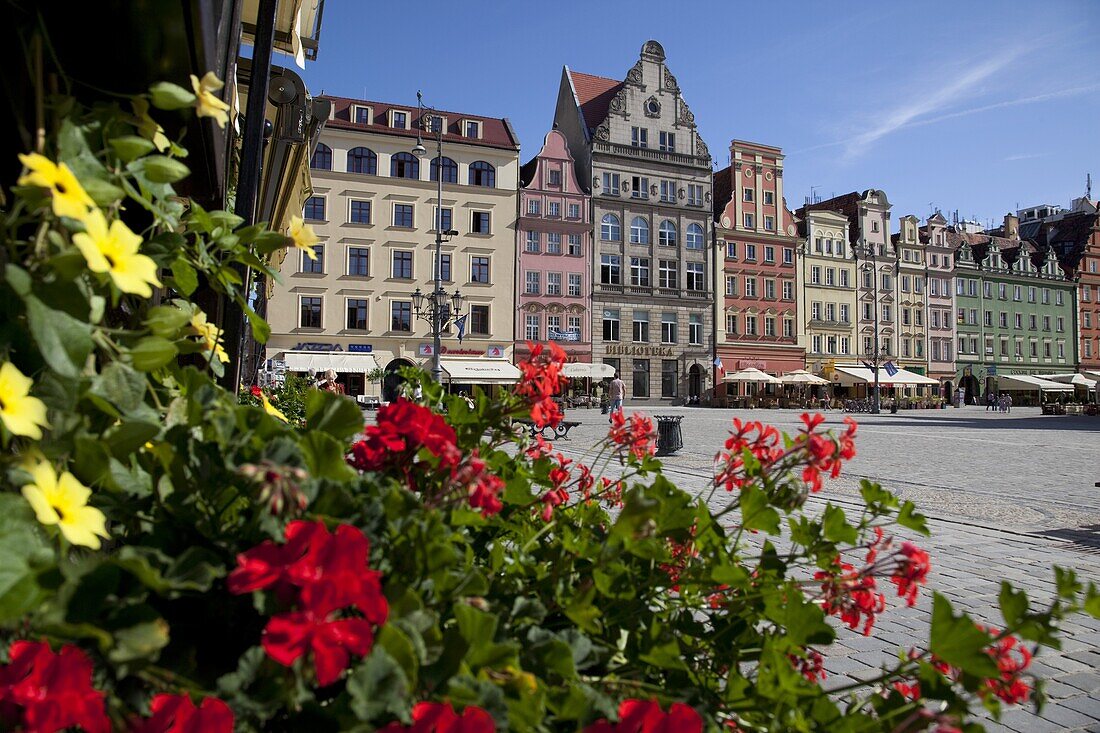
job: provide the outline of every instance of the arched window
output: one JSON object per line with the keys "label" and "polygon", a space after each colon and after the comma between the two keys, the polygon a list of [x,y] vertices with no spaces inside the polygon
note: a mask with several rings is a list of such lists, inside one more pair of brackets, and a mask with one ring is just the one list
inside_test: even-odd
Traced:
{"label": "arched window", "polygon": [[447,157],[432,159],[430,170],[430,180],[435,181],[439,180],[439,171],[442,170],[442,181],[446,183],[457,183],[458,173],[458,167],[454,160]]}
{"label": "arched window", "polygon": [[675,223],[670,220],[663,220],[659,227],[659,244],[666,246],[675,246],[677,243],[677,233]]}
{"label": "arched window", "polygon": [[314,169],[323,170],[332,170],[332,151],[330,147],[323,143],[319,142],[316,147],[311,160],[310,167]]}
{"label": "arched window", "polygon": [[410,153],[406,152],[402,152],[391,156],[391,177],[415,179],[419,179],[419,159]]}
{"label": "arched window", "polygon": [[373,175],[377,175],[377,156],[373,151],[365,147],[358,147],[348,151],[347,162],[347,172]]}
{"label": "arched window", "polygon": [[649,244],[649,225],[645,218],[639,216],[632,219],[630,230],[630,242],[634,244]]}
{"label": "arched window", "polygon": [[469,165],[469,177],[468,181],[470,185],[489,187],[495,187],[495,168],[490,164],[484,161],[477,161]]}
{"label": "arched window", "polygon": [[692,224],[687,227],[685,244],[687,249],[693,249],[700,250],[704,248],[704,233],[702,227],[697,224]]}
{"label": "arched window", "polygon": [[607,214],[602,217],[601,224],[601,241],[621,241],[621,227],[619,218],[613,214]]}

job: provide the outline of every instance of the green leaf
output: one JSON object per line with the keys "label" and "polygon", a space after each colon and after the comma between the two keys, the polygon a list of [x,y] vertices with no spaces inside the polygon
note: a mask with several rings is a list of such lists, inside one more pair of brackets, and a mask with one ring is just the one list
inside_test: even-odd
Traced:
{"label": "green leaf", "polygon": [[1084,611],[1096,618],[1100,618],[1100,595],[1095,584],[1090,582],[1088,586],[1083,607]]}
{"label": "green leaf", "polygon": [[858,538],[856,529],[848,523],[845,513],[839,506],[828,504],[823,514],[822,523],[825,538],[831,542],[835,543],[854,544]]}
{"label": "green leaf", "polygon": [[361,432],[364,427],[364,418],[357,404],[350,398],[329,392],[318,390],[313,390],[306,394],[306,429],[322,431],[338,439],[348,438]]}
{"label": "green leaf", "polygon": [[1002,615],[1007,626],[1015,626],[1021,621],[1028,610],[1029,603],[1026,591],[1014,589],[1012,585],[1006,581],[1002,581],[999,597],[999,603]]}
{"label": "green leaf", "polygon": [[44,360],[54,371],[63,376],[74,377],[79,376],[93,347],[90,326],[78,320],[67,313],[49,308],[34,296],[24,297],[28,324]]}
{"label": "green leaf", "polygon": [[133,172],[143,172],[147,179],[155,183],[174,183],[187,177],[191,171],[186,165],[173,158],[161,155],[152,155],[132,162],[126,167]]}
{"label": "green leaf", "polygon": [[182,258],[178,258],[172,262],[171,267],[172,274],[175,285],[175,289],[185,296],[189,296],[198,288],[198,276],[195,270],[187,261]]}
{"label": "green leaf", "polygon": [[371,652],[349,675],[346,688],[351,698],[351,708],[360,721],[369,722],[382,715],[391,715],[406,723],[411,723],[411,702],[409,681],[401,667],[381,646],[375,645]]}
{"label": "green leaf", "polygon": [[379,630],[375,644],[386,650],[393,660],[399,664],[412,686],[416,687],[420,663],[420,657],[414,644],[404,629],[392,622],[386,624]]}
{"label": "green leaf", "polygon": [[94,378],[87,395],[97,397],[116,407],[123,414],[132,413],[143,405],[147,386],[146,378],[127,365],[119,362],[111,362]]}
{"label": "green leaf", "polygon": [[114,632],[116,646],[108,653],[108,658],[115,663],[120,663],[138,660],[145,660],[154,661],[159,655],[160,650],[167,646],[169,639],[169,626],[163,619],[157,618],[152,620],[140,623]]}
{"label": "green leaf", "polygon": [[178,350],[174,343],[161,337],[149,336],[142,339],[132,348],[130,352],[134,368],[140,371],[147,372],[163,367],[173,361],[178,354]]}
{"label": "green leaf", "polygon": [[747,485],[741,490],[740,505],[743,524],[746,529],[758,529],[774,535],[779,533],[780,516],[774,508],[769,506],[767,494],[761,489],[753,485]]}
{"label": "green leaf", "polygon": [[112,428],[105,433],[104,437],[112,454],[120,458],[134,452],[159,434],[161,425],[138,421],[126,421]]}
{"label": "green leaf", "polygon": [[165,337],[175,337],[184,326],[189,324],[192,314],[180,307],[167,305],[160,305],[149,309],[145,322],[154,335]]}
{"label": "green leaf", "polygon": [[150,86],[150,100],[153,106],[162,110],[175,110],[193,106],[196,101],[196,97],[191,91],[170,82],[159,82]]}
{"label": "green leaf", "polygon": [[985,678],[994,677],[999,674],[997,666],[992,659],[985,651],[990,642],[989,636],[977,627],[972,619],[966,613],[956,616],[948,599],[939,593],[934,593],[929,650],[942,660],[971,674]]}
{"label": "green leaf", "polygon": [[109,144],[122,162],[127,163],[151,152],[156,148],[151,141],[138,136],[130,135],[113,138],[109,140]]}
{"label": "green leaf", "polygon": [[17,621],[37,607],[46,596],[46,592],[39,584],[39,574],[54,563],[54,553],[46,543],[30,505],[21,495],[14,493],[0,493],[0,563],[0,625],[6,626]]}
{"label": "green leaf", "polygon": [[498,623],[497,616],[473,607],[468,604],[459,602],[454,605],[454,614],[457,621],[459,630],[463,638],[473,647],[490,644],[494,638]]}
{"label": "green leaf", "polygon": [[244,304],[243,309],[249,321],[253,336],[259,343],[266,343],[270,337],[271,329],[270,325],[264,318],[257,314],[251,306]]}
{"label": "green leaf", "polygon": [[310,431],[301,436],[300,448],[311,476],[320,479],[329,479],[342,482],[354,479],[357,473],[346,462],[344,445],[330,435],[317,431]]}
{"label": "green leaf", "polygon": [[902,506],[897,518],[898,524],[926,536],[930,535],[927,525],[926,516],[916,511],[915,506],[911,501],[905,501]]}
{"label": "green leaf", "polygon": [[125,191],[121,188],[107,181],[96,178],[84,178],[83,182],[85,190],[98,206],[107,208],[113,205],[125,196]]}

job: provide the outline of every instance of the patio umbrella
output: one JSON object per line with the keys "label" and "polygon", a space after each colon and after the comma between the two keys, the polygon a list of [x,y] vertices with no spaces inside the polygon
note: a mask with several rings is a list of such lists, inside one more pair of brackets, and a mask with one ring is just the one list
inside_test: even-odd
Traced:
{"label": "patio umbrella", "polygon": [[748,382],[778,384],[781,383],[779,379],[758,369],[749,367],[726,375],[723,381],[730,382]]}
{"label": "patio umbrella", "polygon": [[829,380],[817,376],[805,370],[796,370],[785,374],[779,378],[780,382],[790,385],[825,385],[830,384]]}

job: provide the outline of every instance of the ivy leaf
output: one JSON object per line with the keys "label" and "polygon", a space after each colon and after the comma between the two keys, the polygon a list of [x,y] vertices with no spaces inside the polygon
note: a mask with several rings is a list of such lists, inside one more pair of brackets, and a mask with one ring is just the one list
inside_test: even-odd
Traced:
{"label": "ivy leaf", "polygon": [[67,313],[49,308],[33,295],[29,295],[24,298],[28,323],[32,334],[46,363],[58,374],[68,377],[75,377],[79,376],[93,347],[90,325],[78,320]]}
{"label": "ivy leaf", "polygon": [[1096,618],[1100,618],[1100,593],[1094,583],[1089,582],[1083,607],[1085,612]]}
{"label": "ivy leaf", "polygon": [[409,681],[401,667],[381,646],[376,645],[371,652],[348,676],[347,690],[351,698],[351,708],[360,721],[370,721],[384,714],[395,716],[404,723],[411,723],[411,701]]}
{"label": "ivy leaf", "polygon": [[997,666],[993,660],[985,651],[990,642],[989,636],[977,627],[971,618],[966,614],[956,616],[948,599],[939,593],[935,593],[934,597],[930,635],[930,651],[942,660],[971,674],[986,678],[996,677],[999,673]]}
{"label": "ivy leaf", "polygon": [[94,378],[87,395],[101,399],[115,407],[123,414],[131,413],[139,409],[143,404],[147,386],[146,378],[123,363],[111,362]]}

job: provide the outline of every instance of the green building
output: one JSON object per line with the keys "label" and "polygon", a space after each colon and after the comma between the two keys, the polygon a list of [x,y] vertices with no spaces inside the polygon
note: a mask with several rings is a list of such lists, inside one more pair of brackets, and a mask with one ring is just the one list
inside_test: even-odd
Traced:
{"label": "green building", "polygon": [[[988,393],[1000,391],[999,377],[1006,375],[1032,375],[1074,371],[1077,365],[1075,292],[1073,282],[1067,281],[1053,249],[1045,244],[1020,239],[1018,219],[1010,214],[1001,228],[981,233],[970,233],[952,228],[948,229],[948,241],[954,248],[955,272],[956,354],[956,385],[964,390],[967,402],[981,404]],[[1039,395],[1024,393],[1022,397],[1031,403]]]}

